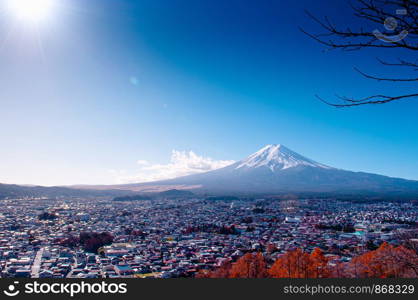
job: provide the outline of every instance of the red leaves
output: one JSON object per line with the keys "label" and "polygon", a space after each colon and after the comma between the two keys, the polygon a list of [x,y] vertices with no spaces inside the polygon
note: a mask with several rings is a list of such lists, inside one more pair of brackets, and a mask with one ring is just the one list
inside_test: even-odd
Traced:
{"label": "red leaves", "polygon": [[255,254],[247,253],[242,257],[234,264],[232,266],[229,276],[231,278],[264,278],[268,277],[266,263],[262,254],[260,253]]}
{"label": "red leaves", "polygon": [[401,278],[418,277],[418,257],[415,252],[404,247],[403,246],[395,247],[387,243],[383,243],[377,250],[371,251],[352,259],[350,263],[348,263],[346,267],[349,275],[349,277],[364,278]]}
{"label": "red leaves", "polygon": [[328,266],[328,261],[325,257],[320,249],[316,248],[310,255],[304,252],[299,248],[295,250],[288,252],[281,257],[277,259],[269,271],[270,276],[274,278],[325,278],[329,277],[330,273]]}
{"label": "red leaves", "polygon": [[395,247],[384,242],[378,249],[353,258],[350,262],[331,266],[328,259],[319,248],[314,249],[311,254],[305,252],[299,248],[295,250],[287,252],[276,260],[270,268],[268,268],[265,259],[261,253],[247,253],[236,262],[231,264],[230,262],[224,264],[219,268],[213,271],[199,274],[199,277],[214,278],[266,278],[270,277],[275,278],[340,278],[344,277],[357,278],[418,278],[418,257],[415,252],[402,246]]}

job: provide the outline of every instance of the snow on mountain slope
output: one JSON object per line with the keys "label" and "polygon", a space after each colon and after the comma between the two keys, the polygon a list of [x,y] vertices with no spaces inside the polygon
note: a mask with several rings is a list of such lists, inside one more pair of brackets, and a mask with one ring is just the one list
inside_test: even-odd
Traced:
{"label": "snow on mountain slope", "polygon": [[306,166],[322,168],[327,169],[332,169],[332,168],[309,159],[289,149],[282,145],[267,145],[247,158],[239,162],[236,169],[245,168],[256,168],[266,166],[272,171],[282,170],[299,166]]}
{"label": "snow on mountain slope", "polygon": [[287,192],[351,192],[360,191],[387,192],[418,192],[418,181],[413,181],[360,172],[354,172],[330,167],[307,158],[281,145],[268,145],[244,159],[226,167],[212,171],[153,183],[158,185],[177,184],[192,186],[201,186],[201,189],[210,192],[216,191],[229,192],[251,192],[264,193]]}
{"label": "snow on mountain slope", "polygon": [[418,181],[408,180],[361,172],[354,172],[330,167],[307,158],[281,145],[268,145],[244,159],[225,167],[207,172],[167,180],[118,186],[121,189],[137,190],[149,187],[168,188],[174,186],[180,186],[184,189],[199,190],[206,193],[280,193],[311,192],[366,193],[370,192],[377,193],[393,193],[397,194],[404,193],[418,195]]}

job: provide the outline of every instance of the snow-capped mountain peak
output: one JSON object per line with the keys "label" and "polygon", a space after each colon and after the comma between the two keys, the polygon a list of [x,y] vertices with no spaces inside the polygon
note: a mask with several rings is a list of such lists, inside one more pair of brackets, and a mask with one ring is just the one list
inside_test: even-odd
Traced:
{"label": "snow-capped mountain peak", "polygon": [[329,167],[307,158],[281,145],[268,145],[246,158],[231,165],[215,170],[162,181],[116,186],[122,190],[145,191],[151,189],[164,190],[171,189],[193,189],[203,194],[228,195],[242,194],[247,196],[252,194],[263,195],[268,194],[277,195],[293,193],[332,193],[333,197],[338,193],[377,193],[381,195],[394,192],[409,195],[418,195],[418,181],[413,181],[362,172],[355,172]]}
{"label": "snow-capped mountain peak", "polygon": [[270,168],[273,172],[275,171],[287,169],[299,166],[306,166],[322,168],[327,169],[332,169],[325,165],[318,163],[303,156],[293,151],[282,145],[278,144],[272,144],[264,147],[247,158],[237,163],[236,169],[247,168],[251,168],[266,167]]}

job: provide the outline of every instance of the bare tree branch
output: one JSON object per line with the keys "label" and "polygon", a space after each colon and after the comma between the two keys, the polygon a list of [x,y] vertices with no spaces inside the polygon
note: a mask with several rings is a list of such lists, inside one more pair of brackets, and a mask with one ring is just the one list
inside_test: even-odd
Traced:
{"label": "bare tree branch", "polygon": [[[328,50],[340,49],[346,51],[354,51],[366,48],[403,49],[410,51],[418,51],[418,0],[355,0],[356,5],[350,4],[353,14],[357,17],[365,21],[365,26],[376,28],[376,24],[383,25],[387,30],[382,32],[376,29],[372,30],[362,27],[355,29],[349,28],[343,29],[339,28],[326,16],[321,20],[306,10],[307,15],[325,31],[316,35],[301,28],[299,29],[305,34],[322,45],[326,46]],[[333,103],[324,99],[317,95],[316,97],[321,101],[329,105],[336,107],[344,107],[357,106],[369,104],[382,104],[399,100],[417,98],[418,93],[414,93],[395,96],[375,95],[358,99],[341,96],[336,96],[342,103]],[[403,83],[408,83],[417,82],[418,78],[413,76],[409,78],[396,78],[371,75],[354,67],[356,72],[368,79],[386,82]],[[413,62],[398,58],[398,62],[392,63],[377,59],[383,66],[396,67],[408,67],[410,71],[418,71],[418,62]]]}
{"label": "bare tree branch", "polygon": [[[317,99],[318,99],[328,105],[341,108],[344,107],[348,107],[364,105],[369,104],[382,104],[398,100],[400,100],[408,98],[418,98],[418,93],[416,94],[412,94],[397,96],[375,95],[368,97],[360,99],[349,98],[344,96],[338,96],[336,97],[348,103],[343,103],[339,104],[330,102],[325,100],[318,95],[315,95]],[[378,100],[373,100],[373,99],[377,99]]]}
{"label": "bare tree branch", "polygon": [[397,78],[385,78],[373,76],[363,72],[357,68],[354,68],[355,71],[359,73],[363,76],[369,79],[373,79],[379,81],[384,81],[401,82],[409,82],[418,81],[418,78],[403,78],[405,79]]}
{"label": "bare tree branch", "polygon": [[415,71],[418,71],[418,63],[414,63],[408,62],[404,60],[400,59],[398,59],[398,63],[389,63],[378,58],[377,59],[382,65],[389,66],[400,66],[416,68]]}

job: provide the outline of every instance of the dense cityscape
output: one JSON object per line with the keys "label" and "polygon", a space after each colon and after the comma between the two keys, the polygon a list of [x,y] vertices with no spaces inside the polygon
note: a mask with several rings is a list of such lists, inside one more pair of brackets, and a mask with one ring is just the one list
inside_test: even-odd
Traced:
{"label": "dense cityscape", "polygon": [[69,278],[112,278],[116,277],[161,278],[196,277],[204,270],[213,270],[229,261],[235,261],[247,253],[261,253],[269,261],[273,261],[287,252],[298,248],[310,254],[316,248],[321,249],[330,265],[348,262],[354,257],[378,248],[384,242],[395,246],[418,243],[417,235],[418,207],[414,201],[370,201],[360,202],[331,199],[299,199],[293,196],[288,199],[262,198],[241,199],[234,197],[177,197],[135,200],[131,198],[114,200],[109,198],[13,199],[1,200],[0,229],[0,265],[1,277]]}

